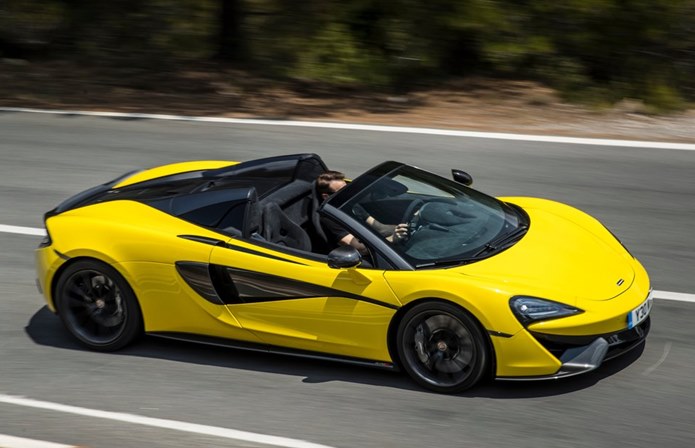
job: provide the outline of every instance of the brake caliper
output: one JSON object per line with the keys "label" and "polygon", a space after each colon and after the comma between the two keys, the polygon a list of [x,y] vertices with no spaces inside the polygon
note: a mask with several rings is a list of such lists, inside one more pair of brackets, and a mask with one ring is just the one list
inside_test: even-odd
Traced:
{"label": "brake caliper", "polygon": [[425,348],[425,335],[424,330],[422,325],[420,325],[416,328],[416,332],[414,337],[415,347],[416,352],[420,361],[424,364],[428,364],[429,360],[429,355]]}

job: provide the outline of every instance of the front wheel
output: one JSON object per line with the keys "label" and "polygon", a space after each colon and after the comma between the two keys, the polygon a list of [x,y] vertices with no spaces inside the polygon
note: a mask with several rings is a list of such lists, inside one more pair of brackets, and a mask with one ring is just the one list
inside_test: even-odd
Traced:
{"label": "front wheel", "polygon": [[142,315],[134,293],[124,278],[111,266],[95,260],[81,260],[67,267],[60,277],[57,284],[55,298],[58,312],[67,330],[82,343],[93,350],[104,351],[112,351],[120,349],[135,340],[142,332]]}
{"label": "front wheel", "polygon": [[415,306],[406,313],[400,323],[397,334],[397,350],[402,367],[414,381],[424,387],[439,393],[455,393],[468,389],[477,383],[485,372],[490,361],[490,350],[480,328],[469,314],[455,305],[441,302],[427,302]]}

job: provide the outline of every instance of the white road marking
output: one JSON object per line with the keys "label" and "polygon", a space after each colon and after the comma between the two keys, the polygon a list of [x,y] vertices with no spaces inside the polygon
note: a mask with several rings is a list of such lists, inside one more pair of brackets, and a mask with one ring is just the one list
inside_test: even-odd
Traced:
{"label": "white road marking", "polygon": [[39,236],[45,236],[46,234],[45,229],[26,227],[8,225],[4,225],[0,224],[0,232],[16,234],[30,235]]}
{"label": "white road marking", "polygon": [[20,397],[0,394],[0,403],[22,406],[59,412],[73,414],[134,424],[205,435],[267,445],[290,448],[333,448],[326,445],[317,444],[301,440],[224,428],[164,419],[147,417],[133,414],[105,411],[31,399]]}
{"label": "white road marking", "polygon": [[[675,292],[663,291],[654,290],[654,298],[659,299],[695,303],[695,294],[679,293]],[[0,232],[28,235],[44,236],[46,233],[44,229],[27,227],[14,226],[4,225],[0,224]]]}
{"label": "white road marking", "polygon": [[467,131],[429,128],[375,125],[348,123],[281,120],[246,119],[221,117],[202,117],[162,114],[131,113],[87,111],[53,110],[26,108],[0,107],[0,112],[15,112],[88,116],[114,118],[132,118],[219,123],[249,125],[298,127],[367,131],[432,135],[518,141],[605,146],[667,149],[674,150],[695,151],[695,144],[607,139],[570,137]]}
{"label": "white road marking", "polygon": [[32,439],[16,437],[7,435],[0,434],[0,448],[77,448],[73,445],[68,445],[44,441]]}
{"label": "white road marking", "polygon": [[654,296],[659,299],[686,302],[695,303],[695,294],[678,293],[674,292],[662,291],[654,291]]}

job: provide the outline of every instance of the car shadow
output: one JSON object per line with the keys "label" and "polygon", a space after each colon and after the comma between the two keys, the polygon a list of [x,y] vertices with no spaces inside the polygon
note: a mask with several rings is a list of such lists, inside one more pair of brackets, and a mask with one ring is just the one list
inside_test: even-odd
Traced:
{"label": "car shadow", "polygon": [[[416,385],[403,373],[336,362],[304,358],[206,345],[147,336],[131,346],[114,353],[104,353],[104,356],[130,356],[159,359],[184,363],[230,368],[256,372],[273,373],[303,377],[302,382],[308,384],[323,383],[335,381],[350,382],[394,388],[425,393],[432,393]],[[640,357],[646,344],[642,344],[625,355],[605,363],[597,370],[579,376],[555,380],[541,381],[511,381],[487,380],[470,390],[457,394],[461,397],[478,397],[499,399],[537,398],[568,394],[588,388],[628,367]],[[89,351],[75,340],[64,328],[59,318],[44,306],[32,316],[25,330],[32,341],[39,345],[78,351]]]}

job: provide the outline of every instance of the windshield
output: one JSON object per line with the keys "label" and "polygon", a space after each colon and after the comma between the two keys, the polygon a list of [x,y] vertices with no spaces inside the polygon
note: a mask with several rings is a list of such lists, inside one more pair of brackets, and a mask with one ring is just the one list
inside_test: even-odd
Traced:
{"label": "windshield", "polygon": [[[375,170],[364,175],[366,179],[355,179],[360,188],[348,188],[335,203],[340,210],[365,224],[369,230],[392,242],[392,247],[416,268],[467,263],[487,257],[510,246],[522,237],[527,227],[523,213],[498,200],[458,183],[416,168],[399,164],[396,168],[386,172],[382,169],[377,177]],[[406,223],[409,230],[406,237],[396,240],[391,236],[396,225]]]}

